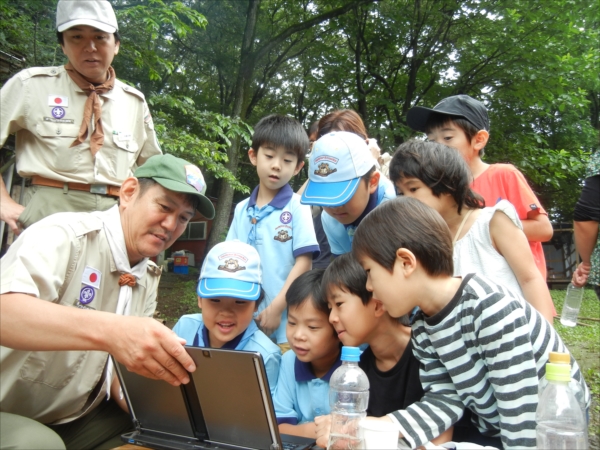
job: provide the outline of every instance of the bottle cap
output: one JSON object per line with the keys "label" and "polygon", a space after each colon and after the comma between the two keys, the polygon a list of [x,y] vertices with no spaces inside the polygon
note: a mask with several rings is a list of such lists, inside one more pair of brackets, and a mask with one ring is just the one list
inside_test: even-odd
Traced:
{"label": "bottle cap", "polygon": [[571,369],[569,364],[562,364],[546,363],[546,376],[547,380],[552,381],[556,381],[569,382],[571,378]]}
{"label": "bottle cap", "polygon": [[570,356],[568,353],[554,352],[550,352],[549,355],[549,361],[550,363],[559,364],[570,364]]}
{"label": "bottle cap", "polygon": [[341,360],[344,361],[350,361],[357,362],[360,360],[360,356],[361,352],[359,348],[355,347],[343,346],[341,352]]}

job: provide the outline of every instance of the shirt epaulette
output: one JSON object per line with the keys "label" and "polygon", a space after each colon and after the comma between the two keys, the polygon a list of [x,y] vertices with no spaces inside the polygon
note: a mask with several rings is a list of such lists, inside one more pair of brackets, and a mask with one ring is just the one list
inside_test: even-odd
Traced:
{"label": "shirt epaulette", "polygon": [[162,267],[161,267],[157,265],[153,261],[149,260],[147,263],[147,269],[149,273],[155,276],[161,276],[162,272]]}
{"label": "shirt epaulette", "polygon": [[21,71],[18,75],[23,80],[37,76],[48,76],[55,77],[59,75],[64,70],[64,66],[53,66],[51,67],[31,67]]}
{"label": "shirt epaulette", "polygon": [[143,93],[135,88],[131,86],[117,80],[117,84],[126,92],[130,94],[134,95],[139,98],[143,101],[145,101],[145,97]]}
{"label": "shirt epaulette", "polygon": [[59,214],[64,215],[64,221],[73,231],[76,237],[83,236],[92,232],[101,230],[103,228],[103,224],[100,219],[89,214],[85,218],[77,217],[78,213],[66,212],[68,213],[56,213]]}

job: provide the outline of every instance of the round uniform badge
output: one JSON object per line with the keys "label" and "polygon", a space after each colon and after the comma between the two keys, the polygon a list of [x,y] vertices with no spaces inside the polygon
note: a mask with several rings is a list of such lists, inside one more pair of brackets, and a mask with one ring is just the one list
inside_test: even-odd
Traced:
{"label": "round uniform badge", "polygon": [[53,117],[57,119],[60,119],[64,117],[65,115],[65,110],[64,108],[59,106],[56,106],[52,108],[51,112]]}
{"label": "round uniform badge", "polygon": [[289,211],[285,211],[281,213],[280,218],[280,222],[284,224],[289,224],[292,220],[292,215]]}
{"label": "round uniform badge", "polygon": [[84,286],[81,290],[80,292],[80,296],[79,300],[81,304],[86,305],[92,302],[95,296],[95,292],[93,288],[88,286]]}

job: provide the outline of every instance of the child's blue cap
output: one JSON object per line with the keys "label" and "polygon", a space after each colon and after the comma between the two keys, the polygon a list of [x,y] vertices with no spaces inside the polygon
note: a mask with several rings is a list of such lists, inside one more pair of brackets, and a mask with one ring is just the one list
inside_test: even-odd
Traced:
{"label": "child's blue cap", "polygon": [[231,297],[252,301],[256,301],[260,297],[262,279],[261,278],[260,258],[255,248],[238,240],[233,240],[217,244],[209,252],[202,266],[197,290],[197,294],[202,298]]}
{"label": "child's blue cap", "polygon": [[341,355],[341,360],[344,361],[354,361],[358,362],[360,359],[361,352],[359,347],[356,347],[342,346]]}
{"label": "child's blue cap", "polygon": [[301,203],[329,207],[341,206],[349,201],[357,190],[361,177],[370,171],[375,165],[375,161],[364,139],[353,133],[341,131],[337,131],[325,135],[315,142],[309,160],[309,180],[301,199]]}

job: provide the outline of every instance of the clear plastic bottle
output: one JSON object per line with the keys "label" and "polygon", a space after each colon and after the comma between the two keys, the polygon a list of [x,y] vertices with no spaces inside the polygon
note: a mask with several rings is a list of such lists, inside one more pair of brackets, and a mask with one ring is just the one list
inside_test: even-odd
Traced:
{"label": "clear plastic bottle", "polygon": [[559,450],[588,449],[588,437],[587,422],[581,409],[573,393],[569,388],[570,376],[570,364],[563,364],[546,363],[546,376],[548,384],[543,391],[536,412],[536,443],[538,449],[554,449]]}
{"label": "clear plastic bottle", "polygon": [[568,286],[564,302],[560,321],[563,326],[575,327],[577,323],[577,319],[581,305],[584,291],[584,287],[577,287],[571,283]]}
{"label": "clear plastic bottle", "polygon": [[[585,393],[580,383],[575,380],[572,377],[569,382],[569,387],[574,395],[584,415],[587,420],[587,411],[585,397]],[[548,362],[555,364],[563,364],[570,365],[570,357],[569,353],[554,352],[550,352]],[[545,374],[539,381],[538,390],[538,395],[540,399],[544,390],[549,383]]]}
{"label": "clear plastic bottle", "polygon": [[329,441],[327,449],[364,449],[364,442],[359,427],[360,420],[365,417],[369,396],[369,381],[365,373],[358,365],[361,350],[357,347],[349,347],[343,346],[341,354],[342,365],[334,371],[330,379],[329,398],[332,418]]}

